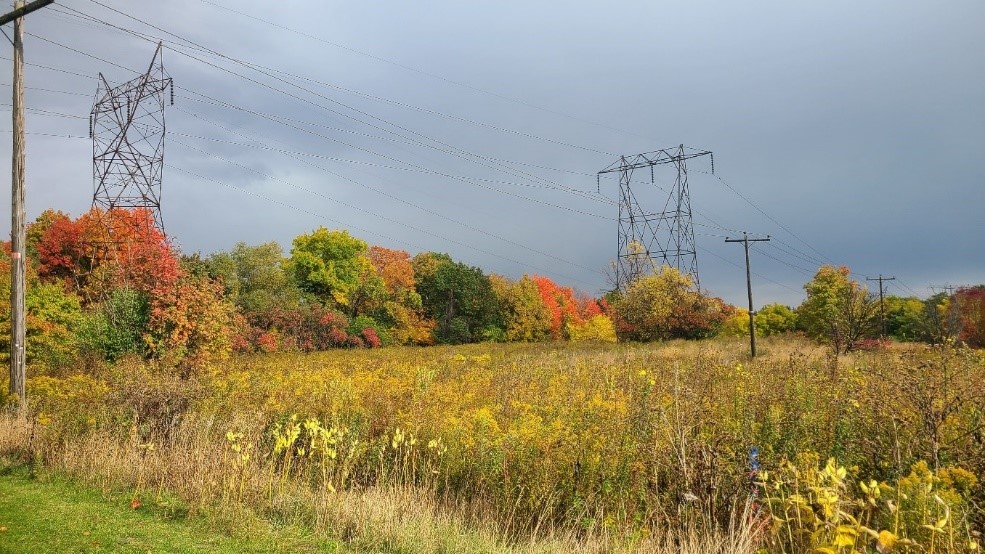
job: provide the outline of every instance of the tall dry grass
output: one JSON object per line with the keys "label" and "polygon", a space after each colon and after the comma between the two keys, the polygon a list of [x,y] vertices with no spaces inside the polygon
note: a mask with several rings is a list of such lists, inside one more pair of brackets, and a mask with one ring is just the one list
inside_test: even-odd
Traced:
{"label": "tall dry grass", "polygon": [[[107,490],[125,490],[176,513],[201,513],[234,533],[278,522],[295,523],[364,551],[473,552],[751,552],[763,545],[790,552],[741,511],[751,493],[748,452],[758,446],[764,468],[775,468],[807,451],[853,469],[844,486],[846,499],[857,494],[855,478],[897,483],[915,461],[936,459],[933,469],[959,466],[981,475],[985,451],[975,433],[981,429],[985,365],[977,352],[910,347],[832,359],[824,350],[798,340],[769,339],[761,342],[762,357],[750,361],[741,341],[674,342],[662,345],[497,345],[246,357],[183,379],[164,369],[133,360],[89,374],[31,379],[33,418],[16,422],[8,415],[0,428],[0,453],[29,452],[47,467]],[[975,484],[953,498],[967,516],[963,529],[979,527],[981,491]],[[308,419],[335,442],[320,444],[303,426]],[[293,424],[299,430],[289,447],[277,449]]]}

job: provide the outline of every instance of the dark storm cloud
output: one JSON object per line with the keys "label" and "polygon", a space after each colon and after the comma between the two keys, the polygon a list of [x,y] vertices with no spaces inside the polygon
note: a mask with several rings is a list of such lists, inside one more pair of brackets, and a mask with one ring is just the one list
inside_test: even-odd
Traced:
{"label": "dark storm cloud", "polygon": [[[822,262],[849,265],[859,276],[895,273],[894,292],[926,294],[928,282],[985,282],[981,250],[985,127],[985,36],[979,30],[985,6],[973,0],[938,5],[915,2],[736,3],[560,2],[286,2],[271,13],[269,2],[217,0],[143,2],[63,0],[28,18],[27,62],[78,72],[89,78],[28,66],[27,86],[64,92],[28,91],[28,106],[78,116],[70,118],[28,114],[28,131],[83,137],[99,71],[116,84],[145,69],[154,47],[150,42],[78,17],[83,14],[166,42],[165,62],[177,86],[176,107],[169,107],[163,213],[169,231],[186,251],[227,249],[240,240],[255,243],[276,240],[287,249],[293,236],[319,226],[345,227],[370,242],[416,251],[437,250],[494,272],[546,274],[593,293],[607,286],[603,272],[615,254],[617,181],[602,180],[599,199],[571,191],[596,192],[595,172],[624,155],[682,144],[715,151],[718,179],[697,164],[689,177],[702,286],[734,303],[744,303],[742,253],[723,239],[741,230],[775,237],[753,249],[757,304],[773,300],[798,304],[802,285]],[[50,207],[79,214],[92,198],[90,141],[30,135],[28,148],[29,218]],[[215,4],[270,20],[276,27],[223,9]],[[228,58],[273,69],[259,73]]]}

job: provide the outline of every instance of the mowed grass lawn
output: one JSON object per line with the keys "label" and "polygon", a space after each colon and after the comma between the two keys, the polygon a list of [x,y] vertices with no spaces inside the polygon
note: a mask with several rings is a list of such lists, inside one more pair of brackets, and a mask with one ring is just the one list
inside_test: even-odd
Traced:
{"label": "mowed grass lawn", "polygon": [[0,470],[0,553],[166,553],[203,552],[216,553],[264,552],[344,552],[336,544],[310,536],[295,528],[257,530],[252,527],[249,537],[238,537],[211,528],[206,518],[197,516],[170,518],[162,507],[142,505],[135,510],[131,505],[132,498],[122,494],[103,495],[100,491],[82,487],[62,478],[32,478],[24,466]]}

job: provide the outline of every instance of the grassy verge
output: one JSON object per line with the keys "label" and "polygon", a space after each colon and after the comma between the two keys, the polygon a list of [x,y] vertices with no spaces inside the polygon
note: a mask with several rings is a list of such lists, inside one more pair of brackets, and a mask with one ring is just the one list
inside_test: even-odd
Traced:
{"label": "grassy verge", "polygon": [[176,516],[168,506],[149,501],[136,508],[131,507],[132,497],[121,494],[104,495],[98,491],[80,486],[59,477],[33,478],[24,466],[6,468],[0,472],[0,553],[125,552],[142,553],[187,552],[265,552],[341,552],[335,544],[307,536],[298,529],[270,529],[259,532],[259,536],[239,537],[215,530],[204,517]]}

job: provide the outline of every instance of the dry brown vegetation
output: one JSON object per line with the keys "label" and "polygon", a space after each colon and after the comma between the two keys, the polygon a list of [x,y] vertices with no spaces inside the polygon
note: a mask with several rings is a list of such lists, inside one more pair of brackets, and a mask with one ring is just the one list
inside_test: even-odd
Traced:
{"label": "dry brown vegetation", "polygon": [[[754,552],[758,549],[793,552],[824,548],[844,552],[889,548],[889,532],[896,551],[966,552],[976,547],[982,522],[980,477],[984,469],[985,362],[981,353],[963,348],[906,346],[834,359],[825,351],[799,339],[764,340],[760,359],[748,360],[741,341],[675,342],[657,345],[478,345],[242,357],[184,378],[145,362],[129,361],[76,374],[31,378],[30,418],[7,414],[0,428],[0,453],[108,490],[125,490],[174,514],[203,513],[223,529],[240,533],[286,521],[363,551],[444,552]],[[764,473],[751,478],[748,453],[756,445]]]}

